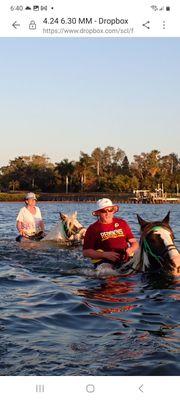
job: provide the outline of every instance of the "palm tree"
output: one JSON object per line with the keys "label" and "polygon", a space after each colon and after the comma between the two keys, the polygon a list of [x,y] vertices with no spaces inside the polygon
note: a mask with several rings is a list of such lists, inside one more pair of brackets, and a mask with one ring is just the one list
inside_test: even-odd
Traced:
{"label": "palm tree", "polygon": [[61,163],[56,163],[55,171],[57,171],[60,176],[61,176],[63,181],[65,181],[66,193],[68,193],[69,179],[70,178],[72,177],[75,167],[74,165],[74,161],[70,161],[67,159],[65,159],[60,162]]}

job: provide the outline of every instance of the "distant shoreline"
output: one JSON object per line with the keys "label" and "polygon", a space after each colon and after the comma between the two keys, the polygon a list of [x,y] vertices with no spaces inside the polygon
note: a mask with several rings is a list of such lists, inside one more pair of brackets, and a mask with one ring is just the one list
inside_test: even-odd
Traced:
{"label": "distant shoreline", "polygon": [[[169,195],[167,199],[162,199],[160,198],[153,202],[146,198],[142,199],[138,199],[134,197],[133,193],[98,193],[86,193],[80,192],[82,193],[36,193],[39,202],[54,202],[54,203],[58,202],[71,203],[75,202],[84,203],[94,203],[99,199],[105,197],[111,198],[112,200],[120,203],[135,204],[164,204],[168,203],[173,204],[180,204],[180,197]],[[6,202],[10,203],[15,202],[23,202],[25,196],[27,192],[19,192],[11,193],[13,192],[6,193],[0,192],[0,202]]]}

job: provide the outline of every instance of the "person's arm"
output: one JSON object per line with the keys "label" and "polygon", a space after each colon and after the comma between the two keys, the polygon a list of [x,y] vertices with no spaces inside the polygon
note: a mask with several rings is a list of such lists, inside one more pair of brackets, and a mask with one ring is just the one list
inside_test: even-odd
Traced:
{"label": "person's arm", "polygon": [[126,250],[126,254],[130,257],[132,257],[136,251],[137,251],[139,247],[139,243],[138,242],[135,238],[132,238],[128,240],[128,242],[130,245]]}
{"label": "person's arm", "polygon": [[84,249],[83,252],[83,256],[86,257],[90,258],[95,260],[95,259],[99,260],[104,259],[106,259],[110,261],[115,262],[120,260],[120,254],[115,252],[116,251],[108,251],[110,252],[100,250],[88,249]]}
{"label": "person's arm", "polygon": [[20,235],[25,236],[25,235],[22,222],[21,221],[17,221],[17,222],[16,226],[18,231]]}
{"label": "person's arm", "polygon": [[113,252],[115,251],[110,251],[96,250],[95,247],[97,247],[96,238],[96,232],[95,232],[93,227],[91,225],[87,230],[85,235],[83,249],[83,256],[86,257],[90,258],[93,260],[97,260],[106,259],[113,262],[119,261],[120,257],[119,253]]}
{"label": "person's arm", "polygon": [[23,222],[23,214],[24,210],[25,209],[21,208],[16,219],[16,226],[18,231],[20,235],[25,236]]}
{"label": "person's arm", "polygon": [[39,218],[38,228],[44,232],[45,228],[45,225],[43,220],[42,217],[41,211],[39,207],[36,207],[36,212]]}
{"label": "person's arm", "polygon": [[126,253],[128,256],[129,257],[133,257],[135,252],[137,251],[139,247],[139,243],[138,242],[135,238],[133,233],[129,225],[126,221],[124,221],[125,225],[126,239],[128,246],[126,249]]}

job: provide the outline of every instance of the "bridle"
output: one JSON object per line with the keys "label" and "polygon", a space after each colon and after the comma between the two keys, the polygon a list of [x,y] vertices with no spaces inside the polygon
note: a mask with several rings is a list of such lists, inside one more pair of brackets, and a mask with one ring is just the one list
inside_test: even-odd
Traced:
{"label": "bridle", "polygon": [[172,239],[174,239],[174,235],[171,229],[171,228],[164,224],[158,225],[153,225],[152,227],[152,224],[148,224],[143,230],[141,238],[143,239],[144,237],[146,238],[149,234],[150,233],[154,231],[157,231],[162,228],[163,229],[167,230],[171,235]]}
{"label": "bridle", "polygon": [[68,238],[73,235],[76,235],[80,233],[82,229],[86,229],[84,228],[86,227],[82,226],[78,228],[75,226],[74,226],[72,230],[69,230],[64,224],[64,230],[67,238]]}

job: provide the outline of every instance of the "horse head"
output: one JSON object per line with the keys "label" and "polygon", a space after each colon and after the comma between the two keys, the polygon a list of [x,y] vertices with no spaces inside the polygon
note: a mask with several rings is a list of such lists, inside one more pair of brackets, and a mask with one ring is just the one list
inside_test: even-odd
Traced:
{"label": "horse head", "polygon": [[85,235],[86,230],[80,222],[78,221],[77,216],[77,212],[75,212],[69,216],[65,214],[60,212],[60,219],[63,225],[64,230],[66,238],[70,241],[75,242],[82,242]]}
{"label": "horse head", "polygon": [[140,225],[141,231],[140,246],[141,244],[141,256],[140,263],[142,271],[154,271],[152,272],[160,271],[178,276],[180,275],[180,254],[174,243],[174,235],[172,229],[169,224],[170,211],[163,220],[159,221],[148,222],[143,219],[138,215],[137,216]]}

